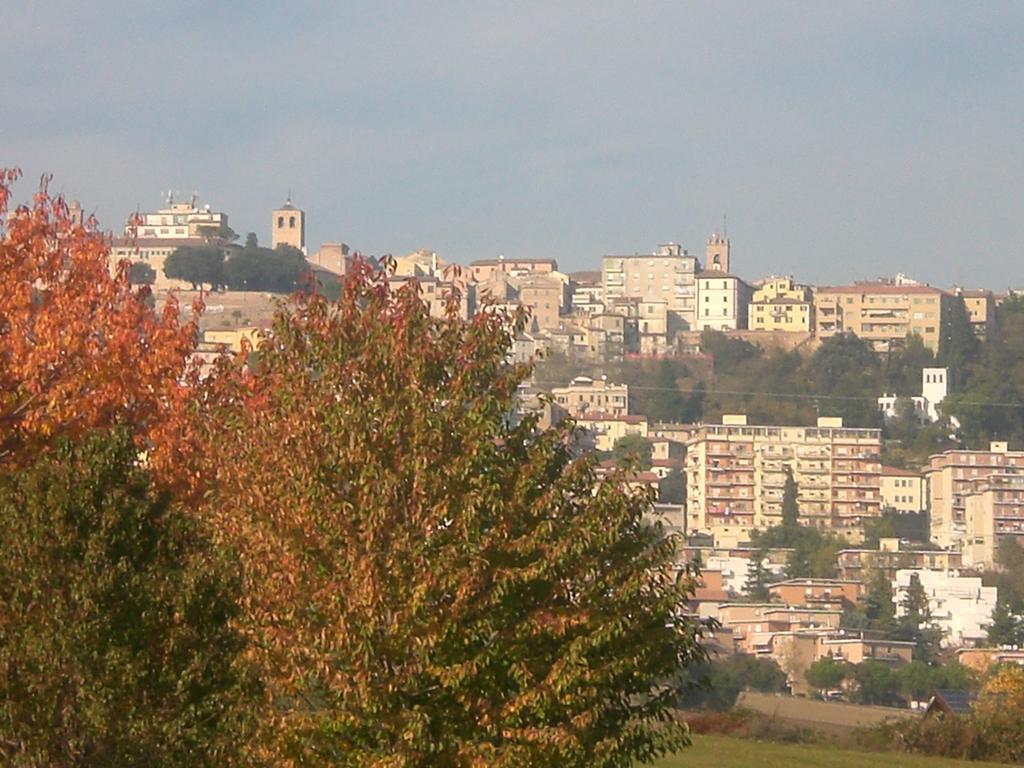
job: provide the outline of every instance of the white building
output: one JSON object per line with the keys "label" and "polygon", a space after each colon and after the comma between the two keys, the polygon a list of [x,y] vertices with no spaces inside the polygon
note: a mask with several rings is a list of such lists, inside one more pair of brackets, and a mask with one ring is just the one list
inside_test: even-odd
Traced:
{"label": "white building", "polygon": [[[938,420],[940,415],[937,407],[945,398],[948,393],[948,368],[922,368],[922,395],[912,397],[916,417],[920,423],[932,423]],[[895,395],[886,394],[878,398],[879,409],[887,420],[896,417],[896,405],[899,398]]]}
{"label": "white building", "polygon": [[957,571],[903,569],[896,571],[896,581],[892,584],[897,616],[904,614],[902,606],[915,573],[928,597],[932,618],[943,632],[942,647],[967,647],[983,645],[987,642],[987,627],[990,623],[997,599],[997,587],[983,587],[981,578],[976,576],[960,576]]}
{"label": "white building", "polygon": [[237,247],[231,243],[236,234],[229,228],[227,214],[211,210],[210,206],[197,207],[194,196],[189,202],[176,202],[169,194],[166,207],[156,211],[131,215],[125,226],[123,237],[115,238],[111,245],[111,268],[115,269],[122,259],[148,264],[155,272],[154,287],[159,288],[186,288],[189,284],[166,278],[163,269],[166,258],[178,248],[211,245],[224,249],[226,257]]}
{"label": "white building", "polygon": [[736,276],[717,270],[708,270],[699,273],[696,278],[697,292],[696,330],[710,329],[723,331],[747,328],[748,309],[751,295],[750,287]]}

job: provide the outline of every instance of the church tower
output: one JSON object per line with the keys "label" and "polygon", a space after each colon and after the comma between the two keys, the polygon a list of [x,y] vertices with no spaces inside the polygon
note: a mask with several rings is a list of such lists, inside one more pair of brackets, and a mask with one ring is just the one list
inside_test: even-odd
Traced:
{"label": "church tower", "polygon": [[280,244],[288,245],[298,249],[306,254],[305,227],[305,212],[294,206],[289,195],[285,204],[272,213],[272,247],[276,248]]}
{"label": "church tower", "polygon": [[720,271],[726,273],[730,272],[730,242],[727,237],[721,236],[717,234],[713,234],[707,241],[705,270],[712,271]]}

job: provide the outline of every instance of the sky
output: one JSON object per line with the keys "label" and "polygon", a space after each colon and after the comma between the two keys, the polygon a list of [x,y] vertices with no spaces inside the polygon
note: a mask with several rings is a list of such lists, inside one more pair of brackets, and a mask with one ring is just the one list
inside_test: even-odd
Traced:
{"label": "sky", "polygon": [[700,255],[709,234],[728,228],[733,271],[750,280],[777,273],[824,285],[903,272],[937,286],[1024,287],[1024,2],[608,2],[227,2],[0,2],[0,166],[19,166],[26,174],[15,195],[27,200],[41,173],[53,173],[51,187],[77,199],[109,229],[119,229],[130,211],[157,209],[169,188],[228,213],[233,229],[270,241],[270,211],[288,196],[307,212],[307,244],[341,240],[366,254],[402,254],[425,247],[456,263],[497,256],[555,258],[563,270],[599,269],[603,254],[645,252],[671,240]]}

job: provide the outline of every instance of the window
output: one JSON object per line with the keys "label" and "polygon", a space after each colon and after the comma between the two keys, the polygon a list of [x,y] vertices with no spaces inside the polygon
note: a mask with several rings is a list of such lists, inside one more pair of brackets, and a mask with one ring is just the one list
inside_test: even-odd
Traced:
{"label": "window", "polygon": [[289,219],[289,227],[293,229],[295,228],[296,222],[296,217],[292,215]]}
{"label": "window", "polygon": [[284,227],[284,218],[283,216],[279,216],[277,221],[277,225],[279,229]]}

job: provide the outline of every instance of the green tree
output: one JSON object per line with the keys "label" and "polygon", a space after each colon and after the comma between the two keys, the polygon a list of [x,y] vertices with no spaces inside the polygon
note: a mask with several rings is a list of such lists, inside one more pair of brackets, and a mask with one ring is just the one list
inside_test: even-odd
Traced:
{"label": "green tree", "polygon": [[782,510],[781,508],[782,527],[790,529],[795,529],[799,524],[799,512],[798,487],[793,474],[791,467],[787,465],[785,467],[785,480],[783,489]]}
{"label": "green tree", "polygon": [[866,661],[853,667],[853,678],[858,684],[853,698],[857,703],[887,706],[897,706],[900,702],[898,693],[900,688],[900,680],[892,668],[884,662],[874,661]]}
{"label": "green tree", "polygon": [[805,673],[806,680],[813,687],[821,691],[825,691],[838,688],[849,673],[849,665],[844,662],[838,661],[829,656],[825,656],[809,665]]}
{"label": "green tree", "polygon": [[259,247],[258,240],[257,236],[255,232],[247,232],[244,248],[248,250],[255,249]]}
{"label": "green tree", "polygon": [[238,555],[246,579],[239,625],[255,640],[251,658],[273,691],[256,741],[276,764],[359,766],[363,768],[430,766],[622,766],[649,761],[686,741],[685,729],[669,716],[679,691],[670,681],[691,663],[706,657],[697,640],[699,625],[682,610],[695,580],[675,577],[676,538],[645,522],[652,498],[598,478],[593,457],[575,458],[564,426],[542,431],[535,416],[513,423],[507,418],[528,369],[506,363],[511,340],[523,321],[482,312],[467,324],[454,313],[438,319],[411,290],[389,291],[387,275],[356,262],[337,304],[312,294],[280,307],[255,376],[226,362],[209,381],[208,408],[195,414],[217,482],[197,512]]}
{"label": "green tree", "polygon": [[686,481],[685,474],[677,468],[670,471],[659,483],[659,501],[668,504],[685,504],[686,500]]}
{"label": "green tree", "polygon": [[944,307],[938,357],[940,364],[949,368],[953,382],[958,388],[962,384],[968,369],[968,365],[976,358],[979,348],[979,343],[970,320],[963,298],[959,296],[951,296]]}
{"label": "green tree", "polygon": [[646,415],[652,420],[666,422],[676,422],[681,421],[687,406],[686,398],[680,391],[677,385],[674,362],[668,359],[664,359],[659,362],[654,379],[653,388],[649,409]]}
{"label": "green tree", "polygon": [[1024,629],[1020,617],[1011,612],[1007,603],[1007,599],[1000,595],[992,615],[992,621],[987,630],[987,637],[990,645],[995,646],[1017,645],[1024,644]]}
{"label": "green tree", "polygon": [[280,293],[291,293],[302,287],[302,281],[308,270],[305,258],[301,251],[291,246],[281,245],[273,249],[264,248],[247,239],[246,246],[232,254],[225,266],[226,284],[233,290],[250,290]]}
{"label": "green tree", "polygon": [[177,248],[164,261],[164,273],[167,278],[189,282],[195,291],[205,284],[209,284],[212,290],[216,290],[225,285],[225,266],[223,249],[215,245],[205,245],[201,246],[185,246]]}
{"label": "green tree", "polygon": [[768,578],[763,564],[764,554],[760,549],[750,558],[744,590],[748,598],[753,601],[760,602],[767,601],[769,597],[767,585]]}
{"label": "green tree", "polygon": [[156,279],[156,272],[150,265],[143,262],[132,262],[128,274],[130,283],[134,285],[147,284],[152,284]]}
{"label": "green tree", "polygon": [[926,661],[932,661],[937,655],[942,635],[940,630],[933,621],[928,597],[917,573],[912,573],[909,585],[900,604],[901,614],[897,622],[895,638],[915,643],[914,658]]}
{"label": "green tree", "polygon": [[612,458],[621,466],[631,466],[635,463],[641,470],[647,470],[651,468],[653,447],[649,440],[639,435],[626,435],[615,441],[612,451]]}
{"label": "green tree", "polygon": [[864,610],[865,616],[871,628],[887,633],[893,632],[895,628],[895,607],[893,596],[892,584],[886,572],[879,568],[873,568],[865,591],[864,604]]}
{"label": "green tree", "polygon": [[128,434],[91,434],[78,446],[65,441],[53,454],[39,457],[33,465],[0,478],[0,606],[0,753],[6,766],[217,766],[231,764],[246,733],[244,713],[252,690],[241,667],[242,639],[230,625],[236,616],[239,574],[226,558],[218,556],[203,539],[191,517],[152,490]]}

